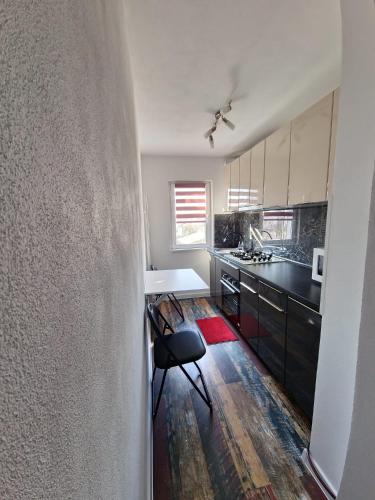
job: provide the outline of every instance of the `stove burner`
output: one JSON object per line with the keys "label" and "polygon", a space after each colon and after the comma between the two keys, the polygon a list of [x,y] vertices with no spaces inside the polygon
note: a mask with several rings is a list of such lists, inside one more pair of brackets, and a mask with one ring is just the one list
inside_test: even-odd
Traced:
{"label": "stove burner", "polygon": [[272,261],[273,254],[260,251],[244,252],[246,251],[232,251],[231,254],[232,255],[237,258],[243,261],[247,261],[255,263],[264,263]]}

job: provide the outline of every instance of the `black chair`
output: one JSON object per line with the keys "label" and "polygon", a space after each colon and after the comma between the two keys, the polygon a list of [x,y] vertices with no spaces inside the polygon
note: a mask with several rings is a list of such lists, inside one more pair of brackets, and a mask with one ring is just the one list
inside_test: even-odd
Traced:
{"label": "black chair", "polygon": [[[170,293],[166,294],[169,300],[181,318],[182,322],[183,321],[185,320],[182,306],[176,297],[173,293]],[[157,266],[151,265],[150,268],[152,270],[158,270]],[[157,301],[164,294],[159,294],[155,296]]]}
{"label": "black chair", "polygon": [[[163,369],[164,371],[155,409],[153,415],[153,420],[156,417],[158,410],[167,372],[170,368],[178,366],[186,376],[208,407],[212,412],[212,403],[203,374],[196,361],[202,358],[206,352],[205,346],[198,332],[191,330],[187,330],[175,332],[171,326],[161,313],[155,303],[150,303],[147,307],[147,311],[151,324],[153,330],[157,336],[154,345],[154,366],[152,382],[154,382],[156,368]],[[199,388],[186,370],[183,365],[193,362],[198,370],[202,383],[205,395]],[[166,330],[170,330],[171,334],[165,335]]]}

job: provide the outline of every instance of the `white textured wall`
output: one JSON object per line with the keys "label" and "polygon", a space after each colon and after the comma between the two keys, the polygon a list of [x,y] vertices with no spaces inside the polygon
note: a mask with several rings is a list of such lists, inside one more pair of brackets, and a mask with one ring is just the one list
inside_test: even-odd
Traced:
{"label": "white textured wall", "polygon": [[145,406],[146,393],[145,348],[143,340],[143,297],[140,186],[132,91],[124,29],[122,0],[2,0],[0,11],[0,236],[1,299],[0,394],[0,499],[75,499],[117,499],[138,500],[146,498],[147,479]]}
{"label": "white textured wall", "polygon": [[192,268],[209,284],[209,254],[204,250],[171,251],[171,216],[169,182],[181,180],[212,180],[213,214],[222,212],[225,198],[224,187],[224,160],[219,158],[198,157],[150,156],[144,155],[141,161],[142,179],[144,194],[148,207],[150,250],[151,263],[161,269]]}
{"label": "white textured wall", "polygon": [[361,323],[359,340],[353,415],[347,455],[339,495],[339,500],[366,500],[374,498],[375,444],[374,422],[375,418],[375,394],[374,390],[375,370],[375,361],[374,310],[375,298],[375,178],[373,182],[371,212],[369,226],[369,236],[365,271],[366,275],[363,297]]}
{"label": "white textured wall", "polygon": [[[374,423],[375,419],[375,393],[374,389],[375,373],[375,347],[374,324],[375,284],[375,178],[373,173],[370,213],[366,218],[368,225],[368,235],[365,265],[360,328],[359,332],[357,362],[355,385],[355,391],[351,429],[343,476],[339,493],[339,500],[366,500],[374,497],[375,443]],[[370,69],[370,73],[367,80],[368,90],[365,95],[370,109],[366,113],[362,113],[363,125],[366,129],[363,139],[362,147],[365,152],[368,167],[375,164],[375,149],[374,144],[375,130],[375,5],[371,0],[365,1],[363,10],[354,10],[357,15],[353,15],[353,6],[349,4],[349,0],[345,0],[346,14],[346,19],[356,30],[362,39],[361,53],[363,60],[362,64],[367,64]]]}
{"label": "white textured wall", "polygon": [[[358,344],[360,337],[360,325],[363,320],[363,307],[366,302],[364,291],[366,280],[371,279],[370,268],[365,269],[369,230],[371,190],[374,168],[375,152],[374,148],[375,126],[375,67],[374,63],[375,43],[375,8],[372,0],[341,0],[343,31],[343,68],[336,156],[332,188],[332,197],[329,202],[330,216],[330,230],[328,241],[326,289],[311,441],[311,455],[322,475],[335,491],[339,490],[348,449],[349,438],[352,422],[354,400],[358,397],[355,386],[358,370],[370,370],[375,356],[374,346],[369,341],[367,345],[373,355],[369,365],[361,365],[361,360],[358,356]],[[367,426],[368,438],[362,451],[364,460],[374,456],[373,426]],[[359,500],[373,498],[373,493],[368,496],[361,496],[357,490],[357,495],[345,497]],[[373,398],[374,391],[373,384],[367,386],[367,398]],[[366,415],[374,424],[374,413]]]}

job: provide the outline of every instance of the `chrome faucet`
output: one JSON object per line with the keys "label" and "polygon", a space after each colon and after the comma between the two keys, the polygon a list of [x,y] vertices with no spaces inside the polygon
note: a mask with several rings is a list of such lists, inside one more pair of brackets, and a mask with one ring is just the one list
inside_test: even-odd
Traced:
{"label": "chrome faucet", "polygon": [[261,230],[260,232],[261,234],[264,233],[268,235],[270,239],[273,239],[271,234],[267,231],[265,230]]}

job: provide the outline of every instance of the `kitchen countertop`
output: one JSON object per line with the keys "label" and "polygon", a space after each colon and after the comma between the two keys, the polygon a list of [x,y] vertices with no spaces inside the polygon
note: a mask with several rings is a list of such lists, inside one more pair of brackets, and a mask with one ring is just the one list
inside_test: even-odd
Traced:
{"label": "kitchen countertop", "polygon": [[221,252],[220,250],[212,248],[208,250],[211,254],[229,261],[241,270],[254,275],[266,283],[280,289],[297,300],[318,312],[320,307],[321,285],[311,280],[311,268],[300,265],[289,261],[261,264],[254,264],[248,265],[239,263],[236,259],[231,258],[230,254]]}

